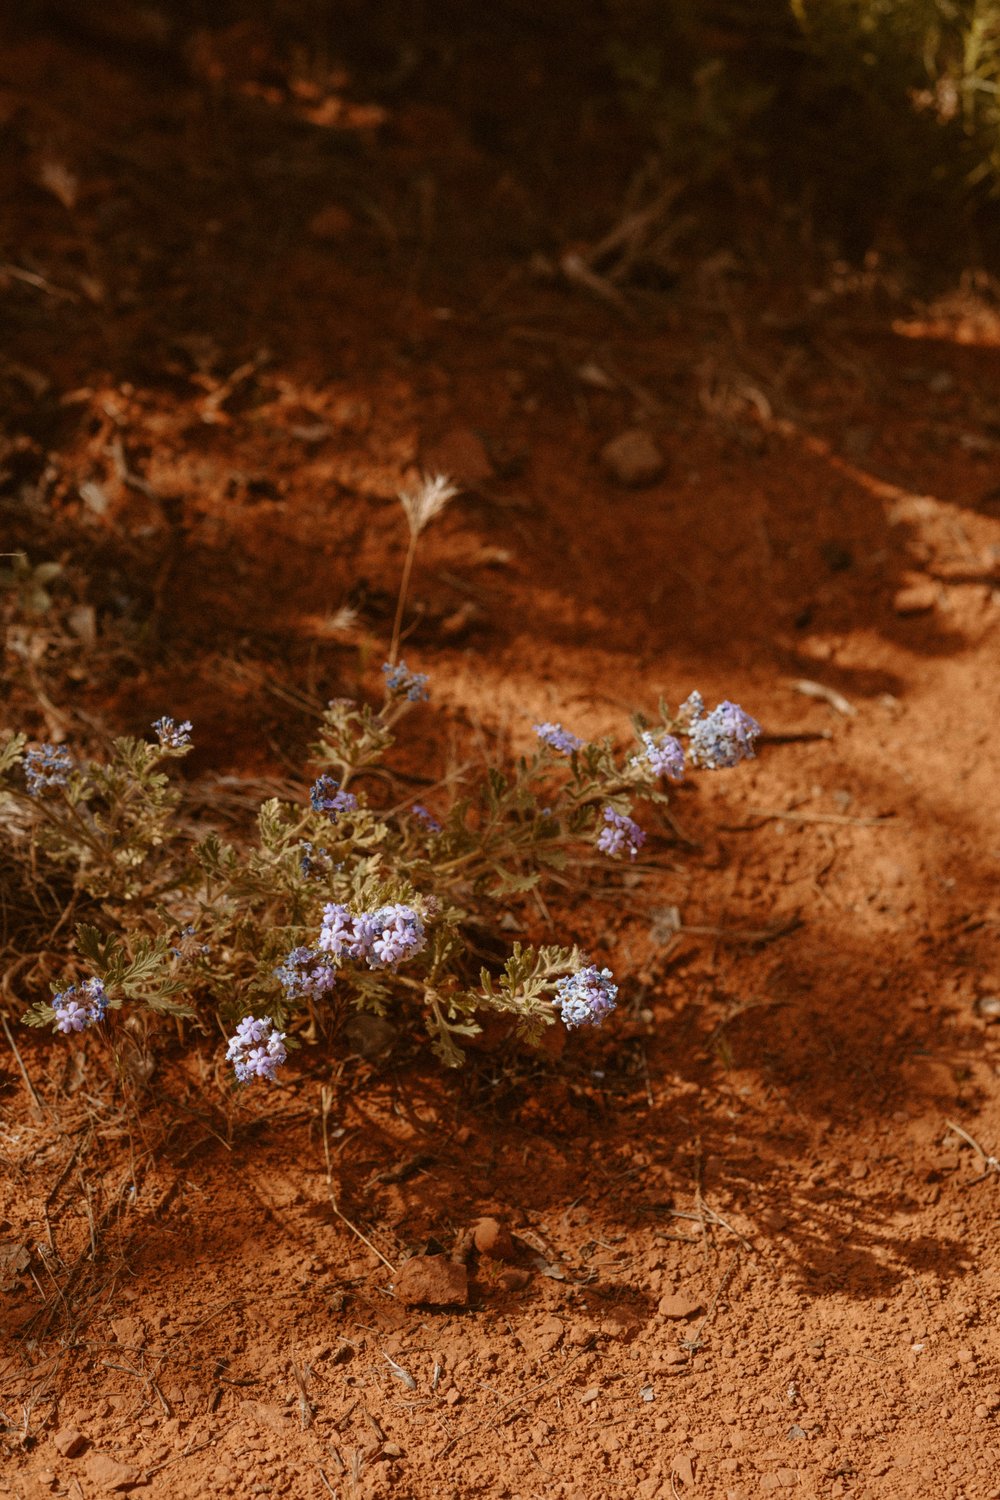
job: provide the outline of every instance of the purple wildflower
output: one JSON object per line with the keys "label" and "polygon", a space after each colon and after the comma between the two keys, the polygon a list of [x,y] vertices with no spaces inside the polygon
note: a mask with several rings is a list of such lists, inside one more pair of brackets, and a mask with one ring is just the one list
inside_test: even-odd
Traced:
{"label": "purple wildflower", "polygon": [[441,831],[442,825],[424,805],[415,802],[411,807],[411,813],[423,824],[426,829],[432,833]]}
{"label": "purple wildflower", "polygon": [[258,1078],[274,1082],[277,1068],[287,1062],[287,1051],[284,1045],[285,1035],[277,1031],[270,1017],[256,1018],[249,1016],[239,1022],[235,1035],[229,1040],[226,1057],[233,1063],[237,1082],[246,1083]]}
{"label": "purple wildflower", "polygon": [[704,700],[699,691],[694,690],[679,707],[677,715],[677,724],[682,727],[688,727],[704,714]]}
{"label": "purple wildflower", "polygon": [[302,876],[309,876],[315,868],[320,870],[329,865],[329,854],[326,848],[322,846],[314,846],[312,842],[307,840],[301,840],[298,847],[301,851],[299,863]]}
{"label": "purple wildflower", "polygon": [[428,675],[410,671],[407,667],[405,661],[401,660],[398,664],[384,663],[381,669],[385,678],[386,691],[391,696],[404,696],[412,702],[426,701],[429,697],[426,687]]}
{"label": "purple wildflower", "polygon": [[727,700],[720,704],[709,714],[693,723],[689,734],[691,759],[694,764],[709,770],[732,767],[744,759],[755,758],[755,742],[761,731],[761,725],[737,705]]}
{"label": "purple wildflower", "polygon": [[54,995],[52,1002],[56,1028],[64,1034],[81,1031],[101,1021],[106,1013],[108,1004],[106,991],[101,981],[94,976],[79,986],[73,985]]}
{"label": "purple wildflower", "polygon": [[599,970],[596,965],[591,965],[559,980],[553,1004],[559,1010],[564,1023],[568,1029],[584,1025],[598,1025],[614,1010],[618,988],[612,981],[612,972],[606,968]]}
{"label": "purple wildflower", "polygon": [[396,904],[379,908],[371,917],[373,935],[368,963],[370,967],[392,967],[404,959],[412,957],[424,947],[425,941],[424,925],[421,918],[410,906]]}
{"label": "purple wildflower", "polygon": [[321,950],[332,953],[335,958],[340,958],[345,952],[349,952],[354,939],[353,919],[347,907],[337,903],[329,903],[324,907],[323,924],[318,942],[318,946]]}
{"label": "purple wildflower", "polygon": [[73,769],[73,762],[66,747],[44,743],[26,750],[24,761],[24,771],[29,794],[34,797],[47,789],[65,786]]}
{"label": "purple wildflower", "polygon": [[678,782],[683,780],[685,769],[684,750],[679,740],[668,734],[664,734],[657,740],[651,732],[645,731],[641,736],[644,747],[644,755],[633,757],[631,763],[633,767],[642,770],[651,769],[654,776],[662,776],[671,781]]}
{"label": "purple wildflower", "polygon": [[645,831],[628,816],[617,812],[610,806],[605,806],[603,813],[605,824],[597,839],[597,847],[604,853],[614,858],[627,850],[631,859],[635,859],[639,849],[646,839]]}
{"label": "purple wildflower", "polygon": [[293,949],[274,971],[274,975],[283,987],[287,999],[318,998],[332,990],[336,981],[336,965],[324,953],[315,951],[306,946],[300,946]]}
{"label": "purple wildflower", "polygon": [[358,805],[356,795],[339,789],[339,782],[329,774],[322,774],[313,785],[310,792],[310,800],[313,810],[317,812],[326,812],[332,823],[336,823],[340,813],[354,811]]}
{"label": "purple wildflower", "polygon": [[546,744],[557,751],[566,755],[571,755],[582,747],[586,742],[571,732],[566,730],[559,723],[545,722],[533,725],[534,733]]}
{"label": "purple wildflower", "polygon": [[388,905],[352,916],[345,906],[332,902],[324,908],[324,922],[317,947],[339,958],[345,955],[366,962],[370,968],[393,967],[404,959],[412,957],[425,946],[425,933],[423,920],[413,908],[402,904]]}
{"label": "purple wildflower", "polygon": [[191,747],[191,736],[192,724],[190,720],[179,724],[172,718],[168,716],[163,716],[152,724],[152,728],[156,734],[161,747],[170,750],[182,750]]}

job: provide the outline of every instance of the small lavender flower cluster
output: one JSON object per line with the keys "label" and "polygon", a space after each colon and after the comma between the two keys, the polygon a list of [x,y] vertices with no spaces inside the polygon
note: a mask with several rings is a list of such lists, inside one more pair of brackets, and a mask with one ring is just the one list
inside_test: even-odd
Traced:
{"label": "small lavender flower cluster", "polygon": [[65,746],[55,746],[47,742],[26,750],[24,758],[24,772],[29,794],[34,798],[47,789],[65,786],[73,769],[73,762]]}
{"label": "small lavender flower cluster", "polygon": [[425,944],[425,931],[422,919],[414,909],[404,904],[386,905],[373,911],[352,915],[346,906],[336,903],[329,903],[324,907],[323,922],[318,947],[340,959],[344,954],[356,960],[364,960],[371,969],[393,967],[421,951]]}
{"label": "small lavender flower cluster", "polygon": [[306,946],[298,946],[291,951],[279,966],[274,969],[274,976],[282,986],[288,1000],[311,998],[317,999],[332,990],[336,982],[336,966],[329,957]]}
{"label": "small lavender flower cluster", "polygon": [[662,776],[673,782],[679,782],[683,780],[685,772],[685,760],[683,747],[678,739],[668,734],[663,734],[657,739],[651,732],[645,731],[641,736],[644,747],[644,755],[632,757],[631,764],[634,768],[642,770],[651,770],[654,776]]}
{"label": "small lavender flower cluster", "polygon": [[189,748],[192,742],[191,737],[192,724],[190,720],[179,724],[172,718],[168,716],[163,716],[156,721],[151,726],[157,737],[159,743],[162,748],[172,750],[180,750]]}
{"label": "small lavender flower cluster", "polygon": [[324,846],[315,847],[311,841],[301,840],[298,847],[301,851],[300,858],[300,870],[303,876],[309,876],[315,868],[322,870],[329,862],[329,854]]}
{"label": "small lavender flower cluster", "polygon": [[599,970],[596,965],[590,965],[558,981],[553,1002],[568,1029],[586,1025],[598,1026],[614,1010],[618,988],[612,981],[612,971],[606,968]]}
{"label": "small lavender flower cluster", "polygon": [[533,726],[534,731],[538,738],[555,750],[566,755],[571,755],[582,747],[586,742],[571,732],[564,729],[560,723],[544,722]]}
{"label": "small lavender flower cluster", "polygon": [[691,715],[689,734],[689,752],[692,763],[707,770],[733,767],[745,759],[755,758],[755,740],[762,732],[760,724],[737,705],[727,700],[719,704],[711,713],[703,716],[703,704],[699,695],[692,694],[682,711],[697,697],[699,702]]}
{"label": "small lavender flower cluster", "polygon": [[382,667],[387,693],[392,696],[401,697],[405,696],[410,702],[426,701],[429,697],[426,686],[428,679],[428,675],[410,671],[407,667],[405,661],[401,660],[396,665],[386,662]]}
{"label": "small lavender flower cluster", "polygon": [[413,803],[410,810],[413,816],[417,818],[429,832],[435,833],[441,831],[442,825],[438,819],[421,803]]}
{"label": "small lavender flower cluster", "polygon": [[276,1076],[276,1070],[287,1061],[287,1051],[284,1044],[285,1034],[278,1032],[270,1017],[257,1018],[249,1016],[239,1022],[235,1033],[228,1043],[227,1060],[232,1062],[237,1080],[242,1083],[252,1082],[256,1078],[273,1082]]}
{"label": "small lavender flower cluster", "polygon": [[73,985],[54,995],[52,1002],[56,1028],[64,1034],[81,1031],[100,1022],[106,1013],[108,1002],[105,988],[99,979],[93,977],[79,986]]}
{"label": "small lavender flower cluster", "polygon": [[619,813],[609,805],[603,808],[604,826],[597,839],[597,848],[602,852],[614,858],[626,851],[633,861],[646,838],[644,830],[630,817]]}
{"label": "small lavender flower cluster", "polygon": [[312,787],[310,793],[310,802],[314,811],[327,813],[332,823],[336,823],[341,812],[354,812],[358,804],[355,794],[339,789],[339,782],[330,775],[324,774],[319,777]]}

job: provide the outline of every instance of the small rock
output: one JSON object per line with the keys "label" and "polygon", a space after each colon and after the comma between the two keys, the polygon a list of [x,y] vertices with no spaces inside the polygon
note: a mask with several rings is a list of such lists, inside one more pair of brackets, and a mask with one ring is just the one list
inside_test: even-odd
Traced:
{"label": "small rock", "polygon": [[384,1456],[391,1458],[398,1458],[402,1456],[403,1450],[399,1445],[393,1442],[386,1442],[383,1446],[381,1451]]}
{"label": "small rock", "polygon": [[565,1333],[565,1326],[561,1319],[555,1316],[550,1316],[542,1321],[535,1332],[535,1338],[542,1353],[550,1353],[561,1341]]}
{"label": "small rock", "polygon": [[429,473],[442,473],[459,485],[472,488],[494,477],[494,467],[479,436],[470,429],[457,429],[450,432],[424,454],[424,465]]}
{"label": "small rock", "polygon": [[141,1477],[138,1470],[103,1454],[93,1453],[87,1461],[86,1470],[89,1478],[94,1484],[107,1491],[127,1490],[138,1484]]}
{"label": "small rock", "polygon": [[700,1310],[702,1304],[696,1299],[681,1293],[669,1293],[660,1299],[658,1306],[658,1311],[661,1317],[673,1320],[681,1320],[690,1318]]}
{"label": "small rock", "polygon": [[366,1059],[372,1059],[390,1053],[397,1036],[397,1028],[382,1017],[368,1012],[358,1012],[348,1018],[343,1025],[343,1035],[354,1053]]}
{"label": "small rock", "polygon": [[309,224],[309,232],[316,238],[322,240],[337,240],[348,236],[354,228],[354,218],[348,210],[337,204],[330,204],[315,214]]}
{"label": "small rock", "polygon": [[468,1303],[468,1279],[465,1267],[442,1255],[414,1256],[402,1265],[396,1279],[394,1289],[397,1299],[407,1305],[443,1306]]}
{"label": "small rock", "polygon": [[499,1276],[499,1284],[507,1291],[518,1291],[527,1286],[530,1280],[530,1272],[519,1269],[508,1269]]}
{"label": "small rock", "polygon": [[859,1158],[851,1162],[849,1169],[851,1178],[855,1180],[862,1180],[868,1176],[868,1164]]}
{"label": "small rock", "polygon": [[60,1455],[66,1458],[72,1458],[77,1456],[88,1446],[88,1440],[84,1435],[74,1428],[61,1428],[53,1436],[53,1443]]}
{"label": "small rock", "polygon": [[665,461],[659,448],[647,432],[639,428],[627,430],[601,448],[600,460],[610,477],[617,483],[627,487],[640,487],[654,483],[664,473]]}
{"label": "small rock", "polygon": [[896,614],[903,617],[912,616],[931,611],[937,602],[937,588],[932,582],[926,581],[905,586],[896,592],[893,602],[893,609]]}
{"label": "small rock", "polygon": [[475,1246],[479,1253],[495,1260],[508,1261],[514,1259],[515,1253],[513,1241],[509,1230],[500,1220],[490,1217],[483,1217],[472,1227]]}
{"label": "small rock", "polygon": [[685,1486],[691,1487],[694,1483],[694,1470],[691,1456],[680,1454],[674,1457],[671,1467],[673,1475]]}
{"label": "small rock", "polygon": [[580,1405],[592,1405],[600,1397],[600,1387],[594,1386],[584,1391],[580,1397]]}

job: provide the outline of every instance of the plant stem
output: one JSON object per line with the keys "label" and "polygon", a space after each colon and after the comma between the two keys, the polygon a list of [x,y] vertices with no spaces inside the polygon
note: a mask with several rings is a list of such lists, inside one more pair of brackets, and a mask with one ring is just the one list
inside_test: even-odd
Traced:
{"label": "plant stem", "polygon": [[392,667],[396,664],[403,614],[417,542],[417,533],[411,529],[410,539],[402,575],[387,663]]}

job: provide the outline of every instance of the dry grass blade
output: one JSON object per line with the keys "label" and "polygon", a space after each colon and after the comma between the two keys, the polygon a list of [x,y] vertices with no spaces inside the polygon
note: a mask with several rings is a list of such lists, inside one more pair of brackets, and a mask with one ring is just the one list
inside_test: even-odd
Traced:
{"label": "dry grass blade", "polygon": [[460,491],[447,477],[439,474],[434,476],[424,475],[414,488],[397,493],[408,522],[410,537],[401,580],[391,640],[387,660],[390,665],[395,665],[398,653],[403,615],[418,537],[430,522],[441,513],[447,504]]}
{"label": "dry grass blade", "polygon": [[445,475],[424,475],[416,486],[411,489],[398,492],[398,497],[405,513],[412,536],[416,537],[442,512],[450,500],[459,493],[459,489]]}
{"label": "dry grass blade", "polygon": [[787,685],[793,690],[805,696],[824,701],[837,712],[845,716],[856,716],[857,710],[839,691],[809,679],[786,679]]}

